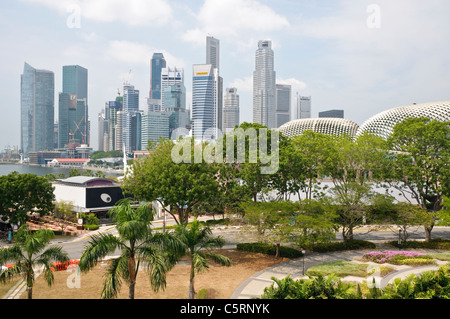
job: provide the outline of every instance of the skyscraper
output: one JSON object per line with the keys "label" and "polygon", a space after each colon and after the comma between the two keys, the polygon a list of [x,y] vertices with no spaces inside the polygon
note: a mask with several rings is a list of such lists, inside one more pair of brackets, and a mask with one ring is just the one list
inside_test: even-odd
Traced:
{"label": "skyscraper", "polygon": [[276,108],[275,112],[276,120],[276,127],[278,128],[284,124],[290,121],[291,115],[291,85],[276,84]]}
{"label": "skyscraper", "polygon": [[270,129],[275,128],[276,124],[275,117],[275,109],[276,103],[275,99],[276,91],[276,73],[274,70],[274,53],[271,47],[272,46],[271,41],[267,40],[258,42],[258,48],[255,57],[255,69],[253,77],[253,122],[265,125]]}
{"label": "skyscraper", "polygon": [[29,153],[45,150],[53,150],[54,144],[54,73],[46,70],[37,70],[25,62],[23,74],[21,76],[21,149],[24,157],[28,157]]}
{"label": "skyscraper", "polygon": [[311,97],[301,96],[297,94],[296,111],[297,109],[297,119],[300,119],[311,118]]}
{"label": "skyscraper", "polygon": [[189,114],[186,108],[186,91],[185,87],[183,83],[178,83],[165,88],[164,96],[164,100],[165,110],[169,115],[169,138],[172,138],[172,132],[178,128],[187,129],[189,120]]}
{"label": "skyscraper", "polygon": [[167,67],[161,70],[161,93],[160,97],[161,99],[161,111],[165,111],[166,106],[165,105],[165,98],[164,100],[165,89],[173,85],[180,83],[184,83],[184,69],[179,68],[175,68]]}
{"label": "skyscraper", "polygon": [[148,148],[149,142],[157,142],[161,138],[169,139],[169,114],[165,112],[147,112],[142,115],[141,140],[141,149],[144,150]]}
{"label": "skyscraper", "polygon": [[206,41],[206,64],[211,64],[213,68],[216,68],[220,70],[220,42],[219,40],[214,38],[215,37],[208,36]]}
{"label": "skyscraper", "polygon": [[136,145],[136,141],[132,141],[133,135],[132,117],[139,111],[139,90],[136,90],[134,86],[129,84],[130,83],[125,83],[123,89],[123,129],[122,133],[123,143],[126,146],[124,151],[129,152],[136,150],[131,146]]}
{"label": "skyscraper", "polygon": [[163,53],[154,53],[151,60],[151,68],[150,73],[151,77],[150,82],[150,91],[149,98],[152,99],[161,100],[161,73],[162,69],[166,67],[166,61],[164,57]]}
{"label": "skyscraper", "polygon": [[319,118],[344,118],[344,110],[329,110],[327,111],[319,112]]}
{"label": "skyscraper", "polygon": [[[193,132],[193,136],[198,139],[207,138],[217,138],[219,133],[218,131],[222,126],[222,109],[218,99],[220,88],[218,69],[214,69],[211,64],[201,64],[193,66],[192,118]],[[208,129],[208,136],[204,136],[204,135]]]}
{"label": "skyscraper", "polygon": [[240,124],[239,96],[236,88],[227,88],[226,93],[224,98],[223,119],[223,126],[222,126],[224,133],[227,133],[234,129],[236,125]]}
{"label": "skyscraper", "polygon": [[78,65],[73,65],[69,66],[63,66],[63,91],[59,95],[59,139],[58,144],[59,148],[69,148],[73,149],[82,144],[89,144],[90,139],[89,134],[88,101],[88,70]]}

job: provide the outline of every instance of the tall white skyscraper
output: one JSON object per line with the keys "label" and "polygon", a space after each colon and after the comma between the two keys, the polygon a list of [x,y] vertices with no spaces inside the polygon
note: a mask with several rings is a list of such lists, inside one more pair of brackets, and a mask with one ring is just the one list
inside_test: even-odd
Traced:
{"label": "tall white skyscraper", "polygon": [[228,133],[234,129],[236,125],[240,124],[239,96],[236,88],[227,88],[226,93],[224,98],[223,119],[223,132]]}
{"label": "tall white skyscraper", "polygon": [[277,84],[276,87],[276,110],[275,114],[276,118],[276,127],[278,128],[284,124],[290,121],[291,115],[291,85]]}
{"label": "tall white skyscraper", "polygon": [[209,36],[207,37],[206,48],[206,64],[210,64],[215,68],[219,69],[220,71],[220,40],[214,38],[214,37]]}
{"label": "tall white skyscraper", "polygon": [[274,70],[274,53],[271,47],[272,44],[270,40],[258,41],[258,47],[255,58],[255,69],[253,77],[253,122],[265,125],[270,129],[276,128],[276,119],[275,115],[276,99],[276,73]]}
{"label": "tall white skyscraper", "polygon": [[297,119],[300,119],[311,118],[311,97],[301,96],[297,93],[296,112]]}
{"label": "tall white skyscraper", "polygon": [[209,139],[218,137],[218,129],[222,129],[222,112],[221,105],[219,102],[219,89],[220,85],[219,80],[219,74],[218,69],[212,68],[214,67],[210,64],[193,65],[193,81],[192,106],[193,136],[197,139],[201,139],[205,138]]}

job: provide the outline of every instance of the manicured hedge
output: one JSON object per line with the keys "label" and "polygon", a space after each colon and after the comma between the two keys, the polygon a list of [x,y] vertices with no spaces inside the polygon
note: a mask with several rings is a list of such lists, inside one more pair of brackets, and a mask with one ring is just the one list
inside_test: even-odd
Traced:
{"label": "manicured hedge", "polygon": [[354,240],[349,240],[341,242],[332,242],[319,244],[309,248],[312,249],[310,250],[317,252],[327,252],[338,251],[351,250],[368,249],[372,249],[377,248],[375,244],[371,242],[362,240],[358,240],[352,239]]}
{"label": "manicured hedge", "polygon": [[[269,255],[276,255],[276,245],[267,244],[261,243],[240,243],[236,245],[238,250],[252,252],[261,253]],[[302,252],[296,249],[288,247],[282,246],[280,248],[280,253],[281,257],[292,258],[297,258],[303,256]]]}
{"label": "manicured hedge", "polygon": [[438,239],[433,239],[428,242],[422,241],[407,241],[399,245],[397,241],[393,241],[387,242],[391,245],[398,248],[404,248],[429,249],[433,249],[450,250],[450,240]]}
{"label": "manicured hedge", "polygon": [[83,225],[83,229],[86,230],[95,230],[99,229],[99,225]]}

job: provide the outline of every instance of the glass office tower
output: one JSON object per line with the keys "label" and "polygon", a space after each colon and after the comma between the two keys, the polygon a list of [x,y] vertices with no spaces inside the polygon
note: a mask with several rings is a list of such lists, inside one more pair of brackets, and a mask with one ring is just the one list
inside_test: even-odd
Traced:
{"label": "glass office tower", "polygon": [[46,70],[37,70],[25,62],[23,74],[21,76],[21,149],[24,157],[28,157],[29,153],[45,150],[53,150],[54,148],[54,73]]}
{"label": "glass office tower", "polygon": [[192,114],[193,136],[197,139],[213,139],[217,138],[219,134],[218,129],[221,129],[222,123],[222,112],[221,105],[218,98],[220,94],[220,86],[218,70],[213,68],[211,64],[207,64],[203,65],[193,65],[193,81],[192,104]]}
{"label": "glass office tower", "polygon": [[154,53],[151,60],[151,68],[150,73],[151,77],[150,82],[150,93],[149,98],[152,99],[161,100],[161,72],[163,68],[166,68],[166,61],[164,57],[163,53]]}

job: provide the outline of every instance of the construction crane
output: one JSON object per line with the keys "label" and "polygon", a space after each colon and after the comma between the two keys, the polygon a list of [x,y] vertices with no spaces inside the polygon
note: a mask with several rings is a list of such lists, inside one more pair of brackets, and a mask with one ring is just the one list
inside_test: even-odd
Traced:
{"label": "construction crane", "polygon": [[[78,124],[74,121],[76,128],[74,131],[70,131],[69,134],[69,149],[74,149],[75,147],[75,134],[76,134],[79,129],[80,131],[80,126],[82,122],[84,119],[84,117],[83,116]],[[82,141],[84,145],[84,140],[86,133],[83,134],[83,131],[82,134]],[[70,136],[72,136],[72,139],[70,139]]]}

